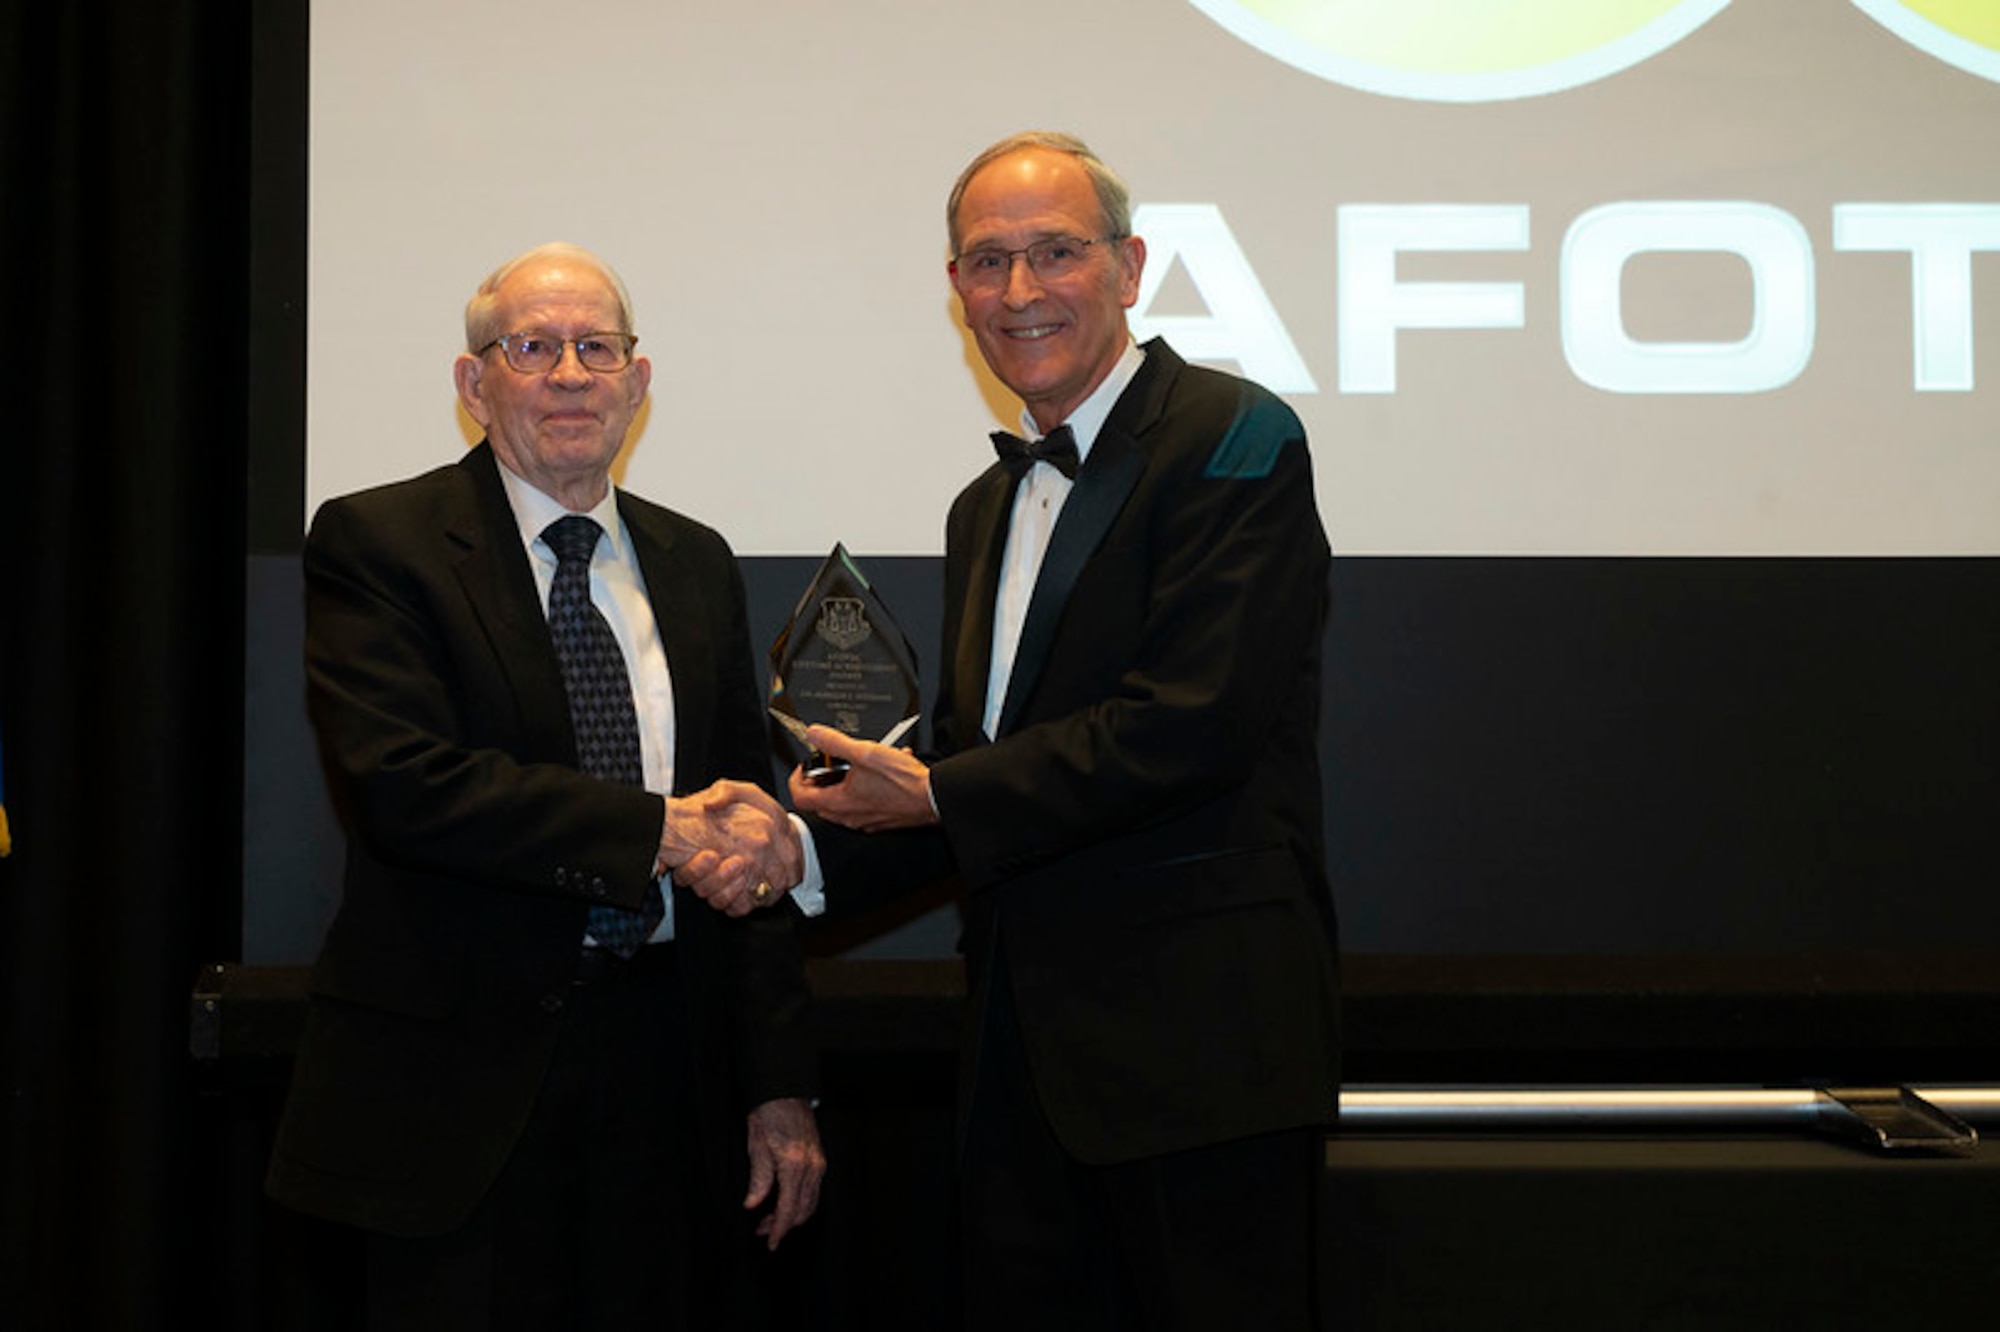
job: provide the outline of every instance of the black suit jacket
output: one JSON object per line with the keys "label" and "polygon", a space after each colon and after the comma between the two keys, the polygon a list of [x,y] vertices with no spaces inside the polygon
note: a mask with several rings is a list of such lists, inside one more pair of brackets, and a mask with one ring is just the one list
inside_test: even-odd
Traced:
{"label": "black suit jacket", "polygon": [[[1283,401],[1243,379],[1191,366],[1156,340],[1094,443],[1057,523],[1028,610],[995,742],[981,732],[995,600],[1014,484],[997,463],[959,495],[948,517],[942,670],[934,719],[932,784],[951,858],[969,893],[965,948],[977,1014],[998,958],[1013,992],[1038,1094],[1060,1140],[1080,1160],[1109,1163],[1333,1119],[1338,1085],[1336,941],[1324,860],[1318,752],[1321,647],[1331,555],[1317,514],[1304,429]],[[844,883],[866,882],[885,856],[920,864],[922,838],[865,839],[835,831],[822,842],[834,905]]]}
{"label": "black suit jacket", "polygon": [[[453,466],[323,505],[306,542],[308,700],[314,727],[350,832],[344,895],[313,974],[313,999],[267,1184],[274,1196],[307,1212],[397,1235],[442,1234],[462,1221],[504,1163],[529,1113],[552,1051],[593,902],[635,905],[650,885],[664,810],[660,796],[595,780],[579,773],[566,696],[534,578],[490,448],[482,445]],[[620,492],[618,507],[633,540],[674,679],[676,785],[683,794],[726,776],[769,785],[770,765],[736,562],[720,535],[684,517]],[[743,1127],[726,1112],[813,1090],[801,956],[788,911],[732,922],[676,889],[676,934],[705,1102],[730,1153],[739,1152]]]}

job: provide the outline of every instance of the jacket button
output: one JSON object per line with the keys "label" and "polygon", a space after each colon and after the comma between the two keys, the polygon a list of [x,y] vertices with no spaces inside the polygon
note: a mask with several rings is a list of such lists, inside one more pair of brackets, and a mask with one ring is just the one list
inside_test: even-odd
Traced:
{"label": "jacket button", "polygon": [[558,867],[555,871],[554,878],[555,884],[559,887],[563,887],[567,886],[569,875],[567,868],[563,867]]}
{"label": "jacket button", "polygon": [[560,995],[551,993],[543,996],[540,1001],[540,1007],[545,1013],[552,1014],[558,1013],[563,1009],[565,1001]]}
{"label": "jacket button", "polygon": [[600,900],[605,898],[610,894],[605,880],[601,877],[596,877],[591,880],[589,891],[591,896]]}

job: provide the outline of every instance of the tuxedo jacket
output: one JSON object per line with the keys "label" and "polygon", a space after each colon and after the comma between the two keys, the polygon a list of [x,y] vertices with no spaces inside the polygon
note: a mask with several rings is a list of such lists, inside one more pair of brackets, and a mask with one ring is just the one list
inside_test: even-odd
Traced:
{"label": "tuxedo jacket", "polygon": [[[505,1162],[531,1110],[562,1021],[592,904],[636,905],[648,890],[664,816],[661,796],[581,774],[567,700],[546,617],[492,451],[483,444],[459,462],[411,480],[328,502],[316,515],[305,547],[308,707],[349,836],[344,895],[313,972],[313,997],[267,1182],[273,1196],[308,1213],[397,1235],[444,1234],[465,1218]],[[769,787],[771,768],[737,565],[721,536],[689,519],[620,492],[617,506],[635,547],[673,678],[677,794],[728,776]],[[767,911],[733,922],[676,889],[676,937],[697,1067],[689,1072],[726,1150],[741,1153],[742,1111],[765,1100],[813,1091],[801,955],[789,912]]]}
{"label": "tuxedo jacket", "polygon": [[[931,777],[945,845],[968,894],[964,945],[976,1016],[996,981],[1011,986],[1036,1089],[1060,1142],[1078,1159],[1105,1164],[1333,1119],[1338,1085],[1336,939],[1324,857],[1318,750],[1321,650],[1330,568],[1302,425],[1281,400],[1243,379],[1189,365],[1157,339],[1095,440],[1057,522],[1027,611],[995,741],[982,733],[995,601],[1016,483],[997,463],[959,495],[948,516],[942,646]],[[835,907],[843,884],[867,884],[886,858],[921,863],[920,839],[835,833],[822,848]]]}

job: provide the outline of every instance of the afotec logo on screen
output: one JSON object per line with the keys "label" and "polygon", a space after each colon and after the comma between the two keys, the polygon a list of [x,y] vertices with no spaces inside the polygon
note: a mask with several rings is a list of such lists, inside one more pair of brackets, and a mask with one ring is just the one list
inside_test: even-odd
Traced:
{"label": "afotec logo on screen", "polygon": [[1196,7],[1245,42],[1304,71],[1360,90],[1413,99],[1446,102],[1476,102],[1528,97],[1560,91],[1613,75],[1670,47],[1724,9],[1730,0],[1492,0],[1472,6],[1460,0],[1398,0],[1392,4],[1327,3],[1322,0],[1191,0]]}
{"label": "afotec logo on screen", "polygon": [[[1308,73],[1360,90],[1416,100],[1463,103],[1525,98],[1559,92],[1614,75],[1670,48],[1726,8],[1731,0],[1488,0],[1473,6],[1461,0],[1397,0],[1392,4],[1339,3],[1334,0],[1189,0],[1195,7],[1247,44]],[[1966,72],[2000,82],[2000,4],[1993,0],[1851,0],[1857,7],[1909,44]]]}
{"label": "afotec logo on screen", "polygon": [[2000,5],[1991,0],[1854,0],[1856,7],[1917,48],[1968,73],[2000,83]]}

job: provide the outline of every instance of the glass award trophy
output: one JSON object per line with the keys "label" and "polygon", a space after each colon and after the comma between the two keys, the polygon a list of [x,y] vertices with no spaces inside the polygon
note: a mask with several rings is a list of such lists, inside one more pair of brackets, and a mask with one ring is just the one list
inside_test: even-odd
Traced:
{"label": "glass award trophy", "polygon": [[828,786],[844,778],[849,764],[814,751],[804,738],[809,724],[829,725],[851,736],[894,746],[915,726],[921,707],[916,659],[905,634],[843,546],[837,543],[799,600],[793,614],[771,647],[770,714],[784,731],[809,783]]}

